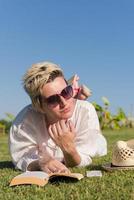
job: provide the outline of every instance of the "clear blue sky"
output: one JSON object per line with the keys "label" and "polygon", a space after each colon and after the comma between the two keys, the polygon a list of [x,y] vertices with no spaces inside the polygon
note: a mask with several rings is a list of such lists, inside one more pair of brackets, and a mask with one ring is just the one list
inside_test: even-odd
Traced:
{"label": "clear blue sky", "polygon": [[134,0],[28,0],[0,0],[0,118],[5,117],[5,112],[9,112],[15,115],[26,105],[31,102],[22,87],[21,80],[24,73],[31,64],[45,60],[54,62],[61,65],[67,78],[71,77],[75,73],[79,75],[81,83],[84,83],[92,89],[93,94],[89,101],[95,101],[102,105],[101,97],[106,96],[109,100],[111,104],[111,110],[114,114],[118,107],[122,107],[127,114],[134,113]]}

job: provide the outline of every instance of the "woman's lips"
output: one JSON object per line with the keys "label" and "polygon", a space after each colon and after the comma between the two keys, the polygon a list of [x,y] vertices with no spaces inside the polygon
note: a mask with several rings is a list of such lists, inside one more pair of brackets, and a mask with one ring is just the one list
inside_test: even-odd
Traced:
{"label": "woman's lips", "polygon": [[62,113],[66,113],[70,111],[70,108],[66,108],[61,111]]}

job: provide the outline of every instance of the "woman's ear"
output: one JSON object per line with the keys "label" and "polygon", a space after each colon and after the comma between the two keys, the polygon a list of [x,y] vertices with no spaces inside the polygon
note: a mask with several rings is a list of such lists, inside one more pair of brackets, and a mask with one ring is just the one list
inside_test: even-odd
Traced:
{"label": "woman's ear", "polygon": [[43,104],[42,99],[40,95],[37,96],[33,98],[32,99],[32,105],[35,110],[42,113],[45,113],[45,108]]}

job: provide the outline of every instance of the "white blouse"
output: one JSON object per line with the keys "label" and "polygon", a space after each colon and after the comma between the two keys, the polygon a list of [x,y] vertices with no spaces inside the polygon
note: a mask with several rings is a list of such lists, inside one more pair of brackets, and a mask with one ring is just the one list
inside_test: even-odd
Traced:
{"label": "white blouse", "polygon": [[[53,141],[50,137],[47,130],[46,125],[45,118],[44,114],[38,112],[33,109],[31,105],[26,106],[17,116],[11,127],[9,137],[9,147],[11,156],[14,164],[17,168],[23,170],[21,171],[26,171],[29,164],[34,161],[38,159],[39,155],[38,154],[38,149],[43,148],[47,158],[49,156],[53,157],[60,161],[63,161],[63,154],[61,150]],[[105,139],[100,130],[98,118],[95,110],[92,104],[86,101],[77,100],[73,114],[71,118],[72,121],[75,126],[76,131],[76,135],[75,142],[76,148],[81,158],[81,163],[77,166],[84,166],[88,165],[92,163],[92,157],[97,156],[104,156],[107,152],[107,144]]]}

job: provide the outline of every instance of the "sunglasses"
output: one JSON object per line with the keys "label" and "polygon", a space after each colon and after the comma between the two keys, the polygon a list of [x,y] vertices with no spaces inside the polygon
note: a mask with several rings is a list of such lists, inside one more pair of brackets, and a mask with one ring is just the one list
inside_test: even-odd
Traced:
{"label": "sunglasses", "polygon": [[45,102],[46,102],[48,106],[53,108],[54,107],[55,107],[59,104],[61,103],[61,99],[60,96],[65,97],[63,98],[67,100],[70,99],[73,95],[73,89],[71,85],[69,85],[63,89],[60,94],[56,94],[51,96],[47,98],[43,98]]}

